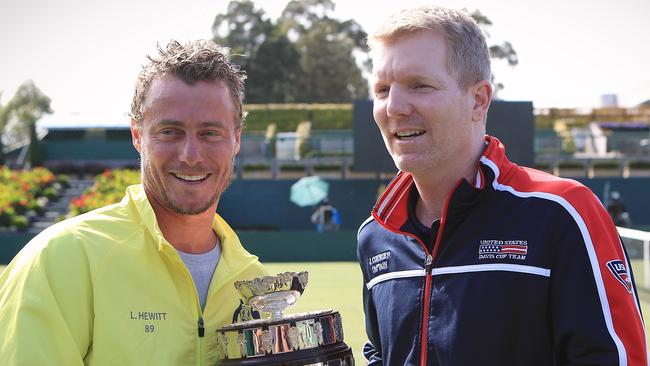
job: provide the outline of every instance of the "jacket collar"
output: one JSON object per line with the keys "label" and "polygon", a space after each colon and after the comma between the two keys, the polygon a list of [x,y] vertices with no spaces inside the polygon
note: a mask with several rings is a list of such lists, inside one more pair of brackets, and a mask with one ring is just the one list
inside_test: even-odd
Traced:
{"label": "jacket collar", "polygon": [[[121,204],[127,207],[134,212],[140,222],[155,240],[160,251],[173,247],[164,237],[160,229],[153,209],[147,197],[142,184],[127,187],[125,196],[122,201]],[[213,229],[219,238],[222,248],[222,256],[230,255],[233,249],[238,251],[243,249],[236,234],[230,226],[219,215],[215,213],[212,225]]]}
{"label": "jacket collar", "polygon": [[[213,276],[208,297],[212,293],[218,293],[225,286],[232,286],[233,281],[241,276],[245,271],[249,270],[251,265],[258,261],[257,257],[247,252],[240,242],[238,237],[230,226],[219,215],[215,213],[212,227],[219,238],[221,246],[221,256]],[[138,222],[150,235],[157,245],[157,249],[163,257],[174,258],[180,263],[182,261],[176,250],[164,237],[158,225],[155,214],[144,191],[142,184],[129,186],[126,190],[126,194],[120,204],[126,207],[134,221]],[[215,307],[205,307],[209,309],[215,309]],[[263,275],[267,272],[262,270]]]}
{"label": "jacket collar", "polygon": [[[375,205],[372,211],[373,217],[382,225],[393,231],[400,231],[402,227],[408,220],[408,199],[409,193],[414,185],[414,180],[410,173],[400,171],[391,181],[384,192]],[[487,135],[484,137],[487,145],[480,159],[477,169],[477,175],[474,190],[482,191],[493,184],[495,179],[500,176],[502,179],[508,176],[515,165],[508,161],[505,154],[505,147],[497,138]],[[462,179],[457,186],[456,190],[452,191],[449,197],[454,196],[454,201],[459,195],[453,195],[461,189],[465,190],[471,187],[466,179]],[[471,201],[475,201],[476,197],[472,197]]]}

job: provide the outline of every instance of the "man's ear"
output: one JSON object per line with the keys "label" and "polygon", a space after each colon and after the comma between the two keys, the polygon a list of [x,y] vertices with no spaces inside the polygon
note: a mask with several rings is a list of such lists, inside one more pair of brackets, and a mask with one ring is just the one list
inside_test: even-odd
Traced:
{"label": "man's ear", "polygon": [[235,155],[239,154],[241,141],[241,136],[243,128],[241,127],[240,127],[235,130],[235,144],[236,142],[235,151]]}
{"label": "man's ear", "polygon": [[491,85],[489,81],[485,80],[481,80],[475,84],[470,87],[470,94],[473,98],[472,121],[477,122],[482,122],[486,120],[486,116],[492,99],[493,94],[493,90]]}
{"label": "man's ear", "polygon": [[132,136],[132,141],[133,145],[138,152],[141,153],[141,128],[137,121],[133,118],[131,118],[130,128]]}

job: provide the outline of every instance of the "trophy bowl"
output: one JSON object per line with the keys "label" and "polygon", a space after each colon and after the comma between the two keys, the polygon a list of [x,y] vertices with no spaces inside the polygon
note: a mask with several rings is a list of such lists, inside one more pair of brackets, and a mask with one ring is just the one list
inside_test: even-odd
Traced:
{"label": "trophy bowl", "polygon": [[296,302],[302,294],[307,284],[308,272],[286,272],[273,276],[267,276],[245,281],[239,281],[234,284],[246,305],[255,310],[272,314],[269,319],[251,319],[225,326],[217,330],[217,350],[221,360],[219,364],[226,366],[244,365],[249,366],[269,365],[284,366],[355,366],[351,350],[344,342],[342,322],[340,314],[333,310],[327,310],[294,314],[283,316],[281,312]]}

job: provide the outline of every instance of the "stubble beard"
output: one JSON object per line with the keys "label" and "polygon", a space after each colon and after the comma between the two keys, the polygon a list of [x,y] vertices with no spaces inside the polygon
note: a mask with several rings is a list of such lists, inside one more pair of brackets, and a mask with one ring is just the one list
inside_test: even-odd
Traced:
{"label": "stubble beard", "polygon": [[216,203],[221,195],[231,183],[233,174],[233,166],[226,170],[220,179],[217,189],[209,199],[205,201],[204,205],[195,208],[189,207],[181,207],[167,195],[160,181],[155,179],[149,159],[145,156],[141,156],[141,172],[143,184],[153,194],[155,199],[167,209],[174,213],[181,215],[196,215],[204,213]]}

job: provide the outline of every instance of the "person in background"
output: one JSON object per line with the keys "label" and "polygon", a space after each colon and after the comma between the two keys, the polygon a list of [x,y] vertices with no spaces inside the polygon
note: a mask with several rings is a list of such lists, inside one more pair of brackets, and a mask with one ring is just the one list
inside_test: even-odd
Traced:
{"label": "person in background", "polygon": [[466,12],[433,5],[400,11],[383,22],[368,38],[373,64],[371,82],[374,99],[373,114],[387,148],[399,171],[373,209],[372,216],[361,225],[358,234],[358,256],[364,279],[363,293],[368,343],[363,350],[369,365],[401,366],[405,365],[484,366],[523,365],[648,365],[643,322],[628,258],[608,213],[590,190],[577,182],[518,166],[507,159],[505,146],[495,137],[486,135],[486,116],[492,97],[490,58],[486,41],[476,22]]}
{"label": "person in background", "polygon": [[608,213],[614,222],[616,226],[627,227],[631,225],[631,219],[626,207],[622,200],[621,194],[617,191],[612,191],[610,195],[610,200],[607,206]]}
{"label": "person in background", "polygon": [[311,217],[311,221],[316,227],[317,233],[322,233],[325,231],[338,231],[341,223],[340,216],[337,209],[329,203],[329,201],[326,197],[322,202],[318,204]]}
{"label": "person in background", "polygon": [[172,41],[155,57],[151,57],[139,75],[131,108],[131,129],[133,144],[140,154],[142,184],[128,187],[122,201],[58,223],[44,230],[25,246],[0,276],[0,364],[4,366],[24,365],[213,365],[217,363],[216,329],[233,321],[233,314],[243,313],[233,281],[250,279],[266,274],[257,258],[243,248],[236,234],[216,212],[220,197],[231,181],[234,159],[239,150],[245,113],[242,103],[245,75],[229,62],[225,49],[207,41],[195,41],[184,44]]}

